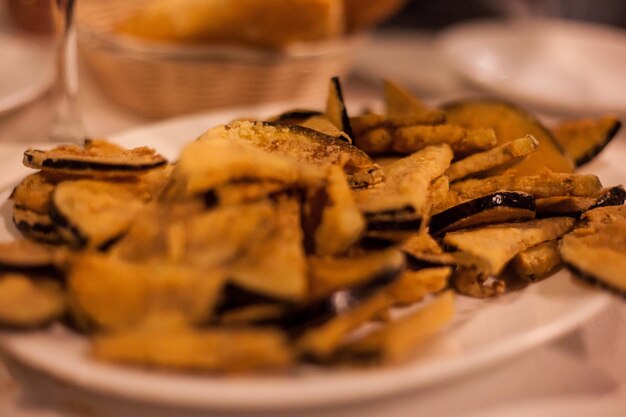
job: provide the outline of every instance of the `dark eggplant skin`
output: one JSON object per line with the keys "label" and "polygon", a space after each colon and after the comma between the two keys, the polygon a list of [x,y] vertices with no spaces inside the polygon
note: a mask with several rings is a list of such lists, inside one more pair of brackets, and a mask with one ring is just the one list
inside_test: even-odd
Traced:
{"label": "dark eggplant skin", "polygon": [[600,196],[594,205],[588,209],[591,210],[600,207],[612,206],[623,205],[626,200],[626,191],[622,185],[612,187]]}
{"label": "dark eggplant skin", "polygon": [[7,272],[21,273],[28,274],[32,278],[43,277],[52,278],[58,281],[63,281],[63,275],[52,265],[45,265],[27,266],[15,265],[3,263],[4,264],[0,264],[0,272],[4,273]]}
{"label": "dark eggplant skin", "polygon": [[620,296],[626,300],[626,292],[625,292],[598,279],[591,274],[586,273],[582,271],[570,263],[563,261],[566,268],[573,274],[580,279],[587,282],[592,285],[601,288],[610,292],[616,295]]}
{"label": "dark eggplant skin", "polygon": [[283,302],[261,294],[255,293],[228,283],[223,290],[220,303],[216,307],[216,315],[219,315],[224,312],[252,305],[261,304]]}
{"label": "dark eggplant skin", "polygon": [[615,206],[623,205],[626,201],[626,191],[622,185],[612,187],[607,190],[597,199],[595,203],[588,208],[569,212],[570,213],[562,212],[555,213],[549,211],[537,212],[537,218],[542,218],[564,216],[579,218],[587,211],[600,207]]}
{"label": "dark eggplant skin", "polygon": [[[89,237],[84,235],[71,221],[64,216],[53,202],[50,212],[50,216],[55,226],[55,230],[63,229],[68,230],[72,237],[72,242],[66,242],[76,247],[83,248],[89,244]],[[100,244],[97,249],[101,251],[106,251],[119,241],[124,234],[113,236]]]}
{"label": "dark eggplant skin", "polygon": [[14,224],[19,231],[26,233],[33,232],[45,234],[54,234],[57,232],[57,228],[53,225],[42,224],[38,223],[29,223],[25,221],[21,221],[14,218],[13,219]]}
{"label": "dark eggplant skin", "polygon": [[431,234],[439,234],[443,232],[450,226],[459,221],[477,214],[483,211],[499,207],[503,207],[525,209],[531,211],[535,211],[535,197],[529,194],[517,192],[498,192],[468,201],[455,206],[433,215],[430,220],[429,229]]}
{"label": "dark eggplant skin", "polygon": [[344,312],[352,309],[361,303],[361,301],[373,295],[396,280],[401,274],[402,268],[397,269],[389,269],[382,272],[365,283],[347,289],[335,291],[330,297],[302,306],[296,307],[290,311],[280,319],[266,322],[263,324],[272,325],[276,325],[286,330],[290,336],[295,337],[299,336],[304,331],[309,328],[317,326]]}
{"label": "dark eggplant skin", "polygon": [[298,125],[283,124],[275,122],[262,122],[262,125],[272,127],[280,127],[288,129],[291,133],[302,135],[315,140],[324,141],[332,144],[338,141],[341,145],[339,146],[346,146],[348,147],[353,146],[344,141],[337,138],[307,127]]}
{"label": "dark eggplant skin", "polygon": [[88,237],[84,236],[77,227],[74,226],[61,212],[53,202],[50,212],[50,216],[56,228],[65,229],[70,232],[73,239],[73,245],[79,247],[83,247],[87,245],[89,240]]}
{"label": "dark eggplant skin", "polygon": [[295,109],[277,115],[269,118],[265,121],[270,122],[288,124],[296,124],[305,120],[311,117],[318,116],[322,115],[323,113],[319,111],[315,110],[299,109]]}
{"label": "dark eggplant skin", "polygon": [[617,134],[620,129],[622,125],[620,121],[616,121],[613,125],[609,131],[607,131],[603,142],[597,144],[591,149],[586,152],[583,156],[579,158],[574,161],[576,166],[579,167],[589,162],[601,153]]}
{"label": "dark eggplant skin", "polygon": [[414,209],[409,206],[398,209],[380,212],[363,213],[367,222],[367,229],[372,231],[391,230],[419,230],[421,223],[421,218],[416,218]]}
{"label": "dark eggplant skin", "polygon": [[[167,161],[163,160],[148,164],[141,164],[135,165],[129,164],[103,163],[92,161],[74,160],[67,158],[47,158],[42,163],[42,168],[61,169],[65,169],[81,171],[114,171],[137,172],[141,172],[166,165]],[[35,156],[25,151],[24,158],[24,163],[28,166],[33,164]]]}
{"label": "dark eggplant skin", "polygon": [[358,247],[367,250],[382,250],[390,248],[396,245],[396,242],[378,237],[370,236],[365,236],[358,242]]}
{"label": "dark eggplant skin", "polygon": [[342,89],[339,77],[336,76],[331,78],[332,83],[336,92],[337,98],[340,103],[341,111],[341,125],[340,130],[347,134],[350,138],[354,138],[354,136],[346,106]]}
{"label": "dark eggplant skin", "polygon": [[406,261],[407,269],[412,270],[418,270],[426,268],[437,267],[443,266],[440,264],[436,264],[423,260],[419,259],[413,255],[407,252],[404,252],[405,257]]}
{"label": "dark eggplant skin", "polygon": [[336,291],[329,297],[302,305],[292,304],[287,303],[241,289],[231,285],[226,286],[222,303],[216,308],[216,316],[232,309],[262,303],[281,303],[287,306],[286,314],[279,318],[262,321],[256,324],[260,325],[281,327],[292,337],[297,337],[308,328],[319,325],[346,311],[355,307],[363,300],[371,296],[396,280],[401,274],[402,268],[385,270],[362,284],[346,289]]}
{"label": "dark eggplant skin", "polygon": [[16,228],[26,237],[35,240],[54,244],[62,242],[61,236],[59,235],[57,227],[53,224],[34,223],[19,219],[13,216],[12,220]]}
{"label": "dark eggplant skin", "polygon": [[422,223],[421,219],[412,219],[395,221],[391,220],[385,221],[368,221],[368,230],[373,231],[412,231],[410,230],[418,231],[420,228]]}
{"label": "dark eggplant skin", "polygon": [[[0,249],[0,274],[9,272],[25,274],[32,278],[48,277],[60,281],[64,280],[61,272],[55,263],[55,257],[52,253],[48,256],[43,256],[33,255],[34,248],[23,248],[16,256],[15,252],[3,245]],[[26,255],[27,260],[23,259]]]}

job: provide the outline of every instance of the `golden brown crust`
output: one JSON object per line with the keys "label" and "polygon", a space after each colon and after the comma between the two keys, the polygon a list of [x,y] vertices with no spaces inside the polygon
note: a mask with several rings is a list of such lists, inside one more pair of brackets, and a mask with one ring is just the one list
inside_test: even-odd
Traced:
{"label": "golden brown crust", "polygon": [[479,258],[484,259],[489,265],[489,273],[495,275],[499,274],[510,259],[514,257],[517,253],[548,240],[553,240],[562,236],[574,227],[575,219],[561,217],[537,220],[520,223],[499,224],[476,229],[466,230],[448,233],[444,239],[445,244],[450,245]]}
{"label": "golden brown crust", "polygon": [[10,197],[16,207],[30,210],[40,214],[48,214],[50,209],[52,194],[58,182],[52,178],[47,176],[41,172],[37,172],[26,177],[16,186]]}
{"label": "golden brown crust", "polygon": [[446,172],[451,182],[459,180],[463,178],[490,170],[489,174],[493,174],[493,169],[509,165],[530,154],[536,150],[539,144],[537,140],[528,134],[527,136],[505,143],[483,152],[475,153],[461,160],[454,162]]}
{"label": "golden brown crust", "polygon": [[544,127],[535,117],[512,104],[492,99],[470,99],[456,102],[444,106],[448,122],[460,125],[468,129],[477,128],[493,128],[498,144],[504,143],[529,134],[536,138],[539,142],[538,150],[512,167],[518,175],[525,175],[540,174],[547,169],[553,172],[562,173],[569,173],[573,171],[573,162],[565,156],[549,130]]}
{"label": "golden brown crust", "polygon": [[125,177],[134,175],[167,164],[165,158],[158,154],[154,150],[147,147],[141,147],[133,149],[125,149],[103,140],[88,140],[84,146],[70,145],[61,145],[47,151],[29,149],[24,152],[23,164],[29,168],[40,169],[58,175],[105,177]]}
{"label": "golden brown crust", "polygon": [[527,280],[536,281],[545,278],[555,271],[561,264],[561,258],[558,250],[559,240],[554,240],[545,242],[517,254],[512,261],[512,266],[518,276]]}

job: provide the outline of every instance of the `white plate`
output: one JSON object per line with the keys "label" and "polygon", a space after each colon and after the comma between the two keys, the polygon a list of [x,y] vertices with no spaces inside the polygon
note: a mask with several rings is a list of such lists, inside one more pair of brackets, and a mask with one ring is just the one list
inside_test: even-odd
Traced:
{"label": "white plate", "polygon": [[510,99],[527,103],[547,110],[582,114],[587,113],[614,112],[626,114],[626,31],[601,25],[553,20],[530,20],[526,21],[476,21],[453,26],[441,35],[439,44],[443,53],[453,68],[460,74],[484,89]]}
{"label": "white plate", "polygon": [[0,60],[0,104],[0,114],[17,108],[36,98],[47,90],[53,82],[52,48],[41,43],[26,40],[10,34],[0,32],[0,49],[2,56]]}
{"label": "white plate", "polygon": [[[255,410],[321,406],[375,398],[406,390],[426,387],[505,360],[572,330],[607,305],[608,297],[603,293],[575,282],[565,270],[555,276],[522,291],[487,301],[458,297],[456,321],[437,338],[428,344],[409,363],[366,370],[323,370],[307,367],[285,375],[225,377],[141,370],[92,361],[87,354],[88,340],[59,326],[47,330],[25,333],[4,333],[0,340],[8,362],[22,384],[36,390],[37,394],[63,398],[64,402],[100,410],[98,415],[134,415],[129,410],[129,403],[133,403],[138,416],[145,407],[166,407],[177,410],[177,415],[184,410]],[[238,116],[265,115],[276,112],[276,108],[265,107],[211,115],[202,115],[174,120],[138,129],[116,136],[115,141],[128,146],[147,145],[155,147],[173,158],[182,144],[194,138],[207,128]],[[592,167],[608,185],[625,181],[626,173],[619,163],[626,153],[621,143],[615,141]],[[0,240],[11,239],[10,204],[3,202],[0,211],[5,220],[0,226]],[[1,171],[12,172],[19,165],[20,153],[16,151],[14,156],[1,155]]]}

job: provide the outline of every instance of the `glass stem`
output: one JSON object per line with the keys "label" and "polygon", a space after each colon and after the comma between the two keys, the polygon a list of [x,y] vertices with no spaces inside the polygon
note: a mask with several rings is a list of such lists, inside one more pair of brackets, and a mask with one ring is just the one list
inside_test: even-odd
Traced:
{"label": "glass stem", "polygon": [[56,78],[54,88],[54,116],[50,136],[50,140],[55,142],[82,143],[85,137],[84,129],[78,101],[78,71],[76,34],[73,16],[75,0],[56,0],[55,10],[58,36],[56,56]]}

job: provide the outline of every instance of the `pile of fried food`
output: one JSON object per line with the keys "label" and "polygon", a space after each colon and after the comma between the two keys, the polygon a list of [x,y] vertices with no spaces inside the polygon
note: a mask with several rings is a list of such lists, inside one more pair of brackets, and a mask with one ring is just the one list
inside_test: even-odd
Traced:
{"label": "pile of fried food", "polygon": [[466,100],[431,109],[393,83],[385,83],[386,113],[348,117],[338,78],[331,79],[325,112],[295,109],[264,121],[238,120],[209,130],[185,148],[173,165],[149,148],[124,149],[102,140],[89,140],[83,146],[67,145],[46,151],[27,149],[23,164],[36,170],[19,184],[12,193],[14,223],[26,239],[1,244],[0,251],[0,323],[9,328],[37,328],[58,320],[91,338],[91,354],[98,359],[137,365],[218,372],[285,369],[304,362],[328,365],[401,361],[453,319],[455,294],[489,298],[548,277],[564,264],[582,278],[619,294],[626,295],[626,194],[621,186],[603,187],[596,175],[572,173],[574,166],[590,161],[616,134],[620,122],[613,117],[567,121],[549,131],[529,114],[509,104],[493,100]]}
{"label": "pile of fried food", "polygon": [[117,24],[116,30],[122,34],[150,40],[186,43],[232,43],[267,48],[281,48],[294,43],[330,39],[366,30],[385,20],[399,10],[407,0],[252,0],[159,0],[148,2]]}

